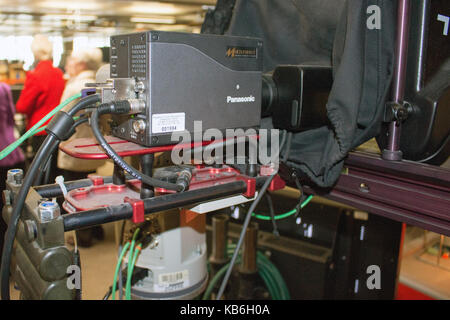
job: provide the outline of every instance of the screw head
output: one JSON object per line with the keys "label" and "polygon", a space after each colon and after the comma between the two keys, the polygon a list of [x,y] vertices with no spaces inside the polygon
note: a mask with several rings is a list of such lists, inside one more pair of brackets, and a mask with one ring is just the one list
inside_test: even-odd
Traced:
{"label": "screw head", "polygon": [[58,204],[51,201],[45,201],[39,204],[39,217],[40,215],[41,222],[47,222],[52,220],[60,216],[60,209]]}
{"label": "screw head", "polygon": [[9,169],[7,173],[7,182],[19,185],[22,184],[23,180],[23,170],[21,169]]}
{"label": "screw head", "polygon": [[359,188],[361,192],[368,193],[369,193],[370,189],[368,185],[365,183],[360,183],[360,184]]}
{"label": "screw head", "polygon": [[398,121],[402,121],[406,120],[408,113],[406,109],[404,108],[399,108],[398,110],[397,108],[395,115],[396,119],[400,120]]}
{"label": "screw head", "polygon": [[145,85],[142,81],[138,81],[137,83],[136,81],[134,88],[135,92],[139,93],[143,93],[145,90]]}

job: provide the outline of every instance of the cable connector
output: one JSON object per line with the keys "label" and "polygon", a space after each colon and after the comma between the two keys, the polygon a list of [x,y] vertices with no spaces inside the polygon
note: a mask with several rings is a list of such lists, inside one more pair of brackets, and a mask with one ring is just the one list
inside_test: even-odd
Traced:
{"label": "cable connector", "polygon": [[73,118],[67,113],[63,111],[59,111],[53,118],[47,126],[45,131],[50,134],[54,135],[58,140],[63,141],[68,139],[73,133],[71,129],[75,122]]}
{"label": "cable connector", "polygon": [[146,106],[145,101],[141,99],[129,99],[128,101],[130,105],[131,108],[130,113],[135,114],[140,113],[144,111]]}
{"label": "cable connector", "polygon": [[178,175],[178,177],[176,181],[176,185],[178,185],[182,187],[182,190],[180,191],[185,191],[189,186],[192,177],[192,173],[190,168],[184,168]]}
{"label": "cable connector", "polygon": [[145,104],[144,100],[138,99],[129,99],[127,100],[119,100],[107,103],[102,104],[98,106],[98,114],[131,114],[143,112],[145,108]]}

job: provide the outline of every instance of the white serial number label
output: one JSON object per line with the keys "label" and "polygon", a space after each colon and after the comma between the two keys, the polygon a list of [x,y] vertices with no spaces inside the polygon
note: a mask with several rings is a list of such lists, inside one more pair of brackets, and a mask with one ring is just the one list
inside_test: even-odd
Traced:
{"label": "white serial number label", "polygon": [[183,270],[183,271],[161,274],[158,276],[159,283],[154,285],[154,291],[159,292],[168,292],[182,289],[189,286],[189,274],[188,270]]}
{"label": "white serial number label", "polygon": [[183,112],[181,113],[177,113],[155,114],[152,115],[152,133],[164,133],[178,131],[185,131],[185,113]]}

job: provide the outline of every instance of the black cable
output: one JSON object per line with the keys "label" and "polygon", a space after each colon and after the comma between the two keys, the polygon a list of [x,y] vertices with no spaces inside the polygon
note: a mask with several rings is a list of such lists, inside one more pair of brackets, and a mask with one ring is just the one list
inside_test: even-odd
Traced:
{"label": "black cable", "polygon": [[306,197],[303,187],[300,183],[300,182],[297,176],[295,176],[295,181],[297,189],[300,191],[300,196],[297,204],[295,208],[296,210],[295,216],[293,217],[297,218],[301,209],[301,206],[304,201],[305,201]]}
{"label": "black cable", "polygon": [[2,262],[0,271],[1,275],[1,294],[2,300],[9,300],[10,298],[9,286],[10,268],[13,246],[18,224],[25,202],[29,189],[32,185],[35,176],[38,172],[40,166],[47,158],[54,144],[58,142],[56,137],[52,135],[48,135],[42,144],[33,160],[29,169],[25,177],[21,188],[16,198],[15,205],[12,212],[6,233],[2,256]]}
{"label": "black cable", "polygon": [[169,190],[174,190],[179,192],[184,190],[183,186],[175,184],[162,181],[148,176],[137,170],[125,162],[113,149],[106,141],[101,133],[98,125],[99,115],[108,113],[112,113],[111,111],[112,105],[104,105],[100,106],[92,112],[90,123],[93,133],[99,144],[102,148],[107,154],[116,164],[129,173],[135,178],[140,180],[144,183],[151,186],[156,187],[163,188]]}
{"label": "black cable", "polygon": [[[25,176],[23,183],[15,200],[15,204],[9,220],[8,228],[5,237],[0,270],[1,290],[1,296],[2,300],[9,300],[10,298],[9,286],[10,274],[10,268],[14,241],[20,216],[23,210],[26,199],[29,189],[32,185],[35,177],[38,173],[42,163],[45,163],[49,156],[59,143],[58,138],[52,134],[48,134],[34,158]],[[82,99],[74,105],[68,114],[72,115],[80,110],[87,108],[91,104],[97,103],[100,99],[98,95],[93,95]]]}
{"label": "black cable", "polygon": [[[49,157],[46,164],[44,168],[44,175],[43,184],[48,184],[49,182],[51,170],[51,165],[53,161],[53,158],[56,156],[55,153],[52,153]],[[57,168],[52,168],[55,169]],[[41,184],[40,182],[39,184]]]}
{"label": "black cable", "polygon": [[95,95],[90,95],[83,98],[70,109],[67,113],[71,116],[75,116],[78,111],[85,109],[96,103],[101,101],[99,95],[97,94],[93,94]]}
{"label": "black cable", "polygon": [[273,227],[273,234],[278,237],[280,236],[280,233],[279,233],[275,218],[275,212],[273,202],[270,193],[266,193],[266,197],[268,202],[271,219]]}
{"label": "black cable", "polygon": [[[237,244],[226,273],[221,284],[216,300],[220,300],[224,292],[229,279],[233,268],[238,256],[241,247],[253,212],[256,207],[262,198],[265,192],[269,186],[271,182],[277,174],[275,171],[264,183],[259,191],[258,195],[251,205],[247,213],[243,224],[241,233]],[[282,150],[286,141],[286,135],[287,137],[286,131],[284,131],[279,150],[280,151]]]}
{"label": "black cable", "polygon": [[58,142],[56,141],[49,150],[48,153],[49,155],[46,161],[42,163],[41,164],[39,167],[35,177],[33,180],[32,186],[38,185],[42,183],[41,182],[43,177],[43,175],[46,171],[46,169],[45,169],[49,163],[51,155],[53,154],[58,146]]}
{"label": "black cable", "polygon": [[[108,300],[111,295],[112,291],[112,286],[110,286],[108,290],[102,299],[103,300]],[[117,282],[119,282],[118,280]]]}
{"label": "black cable", "polygon": [[423,163],[424,163],[431,160],[441,152],[450,141],[450,133],[446,138],[443,143],[438,149],[436,152],[424,159],[416,161],[416,162]]}
{"label": "black cable", "polygon": [[[131,281],[131,286],[133,286],[139,281],[143,279],[148,276],[148,270],[146,269],[136,267],[133,271]],[[121,276],[122,274],[122,285],[126,285],[127,273],[127,268],[124,268],[120,274]],[[107,301],[110,297],[112,293],[112,286],[110,286],[108,290],[105,294],[102,299]],[[118,287],[121,281],[117,280],[116,283],[116,287]]]}
{"label": "black cable", "polygon": [[84,115],[80,117],[81,118],[77,120],[72,127],[71,126],[70,132],[74,132],[76,127],[80,125],[89,121],[89,118],[86,116]]}
{"label": "black cable", "polygon": [[[34,178],[33,186],[35,186],[48,183],[50,173],[52,158],[56,156],[56,152],[58,145],[58,143],[51,148],[50,155],[48,159],[45,163],[40,166],[39,171],[35,179]],[[76,127],[86,122],[88,122],[88,117],[84,114],[74,123],[69,131],[71,136],[75,131]],[[44,180],[42,183],[43,175],[44,176]],[[52,168],[55,169],[57,168]]]}

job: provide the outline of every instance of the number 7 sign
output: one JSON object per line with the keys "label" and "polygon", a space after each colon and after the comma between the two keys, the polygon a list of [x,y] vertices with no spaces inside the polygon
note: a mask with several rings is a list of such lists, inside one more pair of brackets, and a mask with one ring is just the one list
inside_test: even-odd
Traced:
{"label": "number 7 sign", "polygon": [[449,23],[450,17],[444,15],[438,14],[437,19],[437,20],[442,22],[444,23],[443,34],[443,35],[447,36],[448,35],[449,27]]}

